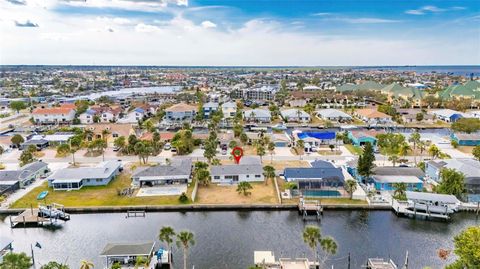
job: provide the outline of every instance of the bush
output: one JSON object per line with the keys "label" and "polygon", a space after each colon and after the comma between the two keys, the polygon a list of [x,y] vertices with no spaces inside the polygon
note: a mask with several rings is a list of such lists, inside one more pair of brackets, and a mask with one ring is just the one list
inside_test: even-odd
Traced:
{"label": "bush", "polygon": [[189,199],[187,195],[183,192],[179,197],[179,201],[182,203],[186,203],[189,202]]}

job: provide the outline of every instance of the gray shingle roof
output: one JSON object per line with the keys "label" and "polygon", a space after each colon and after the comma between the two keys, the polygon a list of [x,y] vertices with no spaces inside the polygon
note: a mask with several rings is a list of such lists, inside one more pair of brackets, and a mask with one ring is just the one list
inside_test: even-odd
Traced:
{"label": "gray shingle roof", "polygon": [[336,179],[343,182],[344,180],[344,176],[342,172],[341,168],[285,168],[284,175],[287,180],[302,179],[315,179],[324,178],[322,179],[329,178]]}
{"label": "gray shingle roof", "polygon": [[38,161],[25,165],[18,170],[6,170],[0,171],[0,182],[13,182],[28,178],[33,174],[42,169],[44,169],[48,166],[45,162]]}
{"label": "gray shingle roof", "polygon": [[57,182],[65,180],[67,181],[74,180],[78,181],[82,179],[87,178],[100,179],[109,177],[115,171],[120,167],[121,163],[117,161],[106,161],[108,162],[103,162],[98,165],[99,166],[93,167],[67,168],[58,170],[47,179],[55,181],[53,182]]}
{"label": "gray shingle roof", "polygon": [[132,177],[141,177],[164,176],[188,175],[190,175],[192,168],[192,161],[189,157],[184,159],[173,159],[171,165],[158,165],[147,168],[137,172]]}
{"label": "gray shingle roof", "polygon": [[211,170],[211,176],[231,175],[250,174],[254,174],[258,175],[263,173],[263,169],[262,165],[247,165],[237,164],[239,165],[233,164],[235,165],[224,165],[212,166],[210,170]]}
{"label": "gray shingle roof", "polygon": [[373,175],[384,176],[394,175],[399,176],[415,176],[419,178],[424,178],[425,174],[420,168],[414,167],[375,167],[373,170]]}

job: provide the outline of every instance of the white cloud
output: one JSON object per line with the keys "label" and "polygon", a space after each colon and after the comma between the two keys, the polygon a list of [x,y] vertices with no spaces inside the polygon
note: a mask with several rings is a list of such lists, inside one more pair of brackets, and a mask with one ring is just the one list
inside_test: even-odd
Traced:
{"label": "white cloud", "polygon": [[150,25],[142,23],[135,25],[135,31],[139,32],[148,33],[157,32],[161,29],[160,28],[154,25]]}
{"label": "white cloud", "polygon": [[449,11],[455,11],[467,9],[465,7],[457,6],[452,7],[448,8],[440,8],[436,6],[430,5],[426,5],[428,6],[424,6],[418,9],[409,10],[405,11],[406,14],[415,15],[423,15],[429,13],[437,13]]}
{"label": "white cloud", "polygon": [[348,23],[357,24],[374,24],[391,23],[395,23],[402,22],[399,20],[395,20],[379,18],[365,17],[356,18],[344,17],[328,17],[322,20],[331,21],[336,21]]}
{"label": "white cloud", "polygon": [[203,21],[201,24],[202,27],[205,28],[216,28],[217,25],[216,24],[212,22],[207,20],[208,21]]}
{"label": "white cloud", "polygon": [[[27,0],[27,5],[14,5],[6,1],[0,1],[2,16],[0,23],[0,46],[2,53],[1,64],[69,64],[168,65],[370,65],[443,64],[474,64],[480,62],[479,56],[472,56],[471,52],[480,50],[478,41],[475,35],[466,35],[460,45],[452,36],[453,32],[438,36],[431,35],[431,39],[423,35],[417,38],[401,36],[388,38],[383,36],[361,35],[342,36],[322,35],[322,31],[306,32],[291,28],[292,25],[266,19],[253,19],[238,27],[225,30],[220,27],[205,29],[202,24],[178,15],[167,21],[142,21],[141,18],[100,17],[96,15],[68,16],[52,12],[44,6],[52,5],[53,0],[35,1]],[[42,26],[34,29],[14,27],[13,21],[25,21],[29,19]],[[350,22],[365,23],[384,23],[384,19],[372,18],[347,18]]]}

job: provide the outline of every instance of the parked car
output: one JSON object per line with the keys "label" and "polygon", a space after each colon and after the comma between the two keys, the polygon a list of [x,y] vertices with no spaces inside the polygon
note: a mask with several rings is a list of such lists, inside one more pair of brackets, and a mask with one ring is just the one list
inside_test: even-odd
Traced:
{"label": "parked car", "polygon": [[170,143],[166,143],[164,146],[164,150],[170,150],[172,148]]}
{"label": "parked car", "polygon": [[120,149],[120,147],[114,147],[113,150],[114,152],[118,152]]}

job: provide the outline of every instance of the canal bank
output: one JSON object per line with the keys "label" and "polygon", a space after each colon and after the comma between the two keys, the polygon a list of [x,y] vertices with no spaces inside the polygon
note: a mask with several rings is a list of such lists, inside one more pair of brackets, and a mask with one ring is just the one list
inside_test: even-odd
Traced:
{"label": "canal bank", "polygon": [[[86,207],[65,207],[65,212],[74,214],[75,213],[115,213],[131,211],[160,212],[181,212],[210,211],[289,211],[298,210],[298,204],[233,204],[229,205],[207,204],[193,204],[191,205],[181,205],[135,206],[108,206]],[[326,210],[381,210],[390,211],[392,206],[385,204],[372,205],[364,204],[328,204],[321,207]],[[4,209],[0,210],[0,214],[18,214],[30,208],[16,208],[14,209]]]}
{"label": "canal bank", "polygon": [[[306,225],[319,225],[324,236],[333,236],[339,245],[337,254],[327,261],[328,268],[347,268],[347,256],[351,254],[352,268],[361,268],[369,257],[390,257],[399,264],[403,262],[407,249],[409,252],[410,268],[422,268],[427,265],[433,268],[442,268],[455,258],[451,254],[446,262],[438,258],[438,249],[452,249],[454,236],[467,227],[480,224],[473,214],[461,213],[454,215],[452,222],[432,221],[424,221],[405,218],[399,218],[390,212],[381,210],[325,210],[321,221],[308,220],[304,221],[295,210],[241,210],[235,211],[150,212],[144,217],[126,218],[125,213],[79,214],[72,215],[71,220],[55,228],[21,228],[11,229],[8,223],[8,218],[0,218],[0,234],[14,239],[14,251],[30,253],[30,244],[40,243],[42,249],[34,249],[38,267],[51,260],[64,261],[73,268],[78,268],[80,261],[85,259],[93,262],[96,268],[102,268],[103,263],[100,254],[106,244],[118,242],[133,242],[155,240],[158,246],[163,245],[157,240],[159,229],[163,226],[171,226],[177,231],[188,229],[194,233],[196,243],[189,252],[189,267],[218,269],[222,268],[237,269],[245,269],[253,263],[253,253],[257,250],[273,250],[277,257],[312,257],[311,252],[303,241],[301,234]],[[173,254],[177,267],[181,267],[182,250],[175,248]]]}

